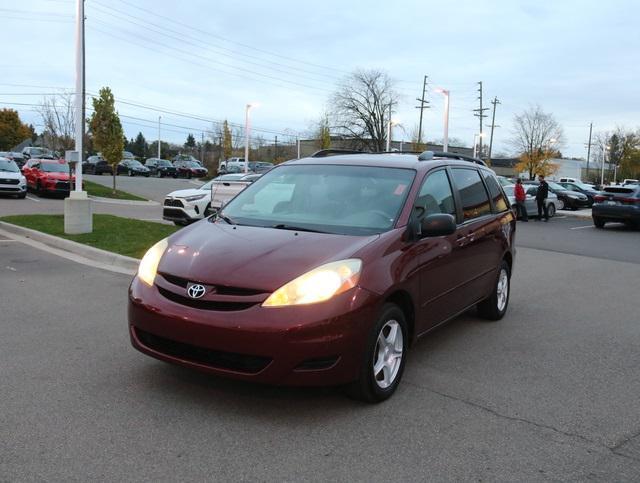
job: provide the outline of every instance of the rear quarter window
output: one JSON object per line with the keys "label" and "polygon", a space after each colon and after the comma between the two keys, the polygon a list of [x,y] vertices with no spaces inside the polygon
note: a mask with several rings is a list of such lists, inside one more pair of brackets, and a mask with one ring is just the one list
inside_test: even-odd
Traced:
{"label": "rear quarter window", "polygon": [[495,177],[489,172],[485,171],[483,173],[489,192],[491,198],[496,212],[500,213],[509,210],[509,203],[504,193]]}

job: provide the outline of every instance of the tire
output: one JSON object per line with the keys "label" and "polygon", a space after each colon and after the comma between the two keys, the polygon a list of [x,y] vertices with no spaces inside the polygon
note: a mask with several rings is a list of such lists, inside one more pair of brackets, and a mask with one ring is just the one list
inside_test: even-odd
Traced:
{"label": "tire", "polygon": [[559,199],[558,200],[558,205],[557,209],[559,210],[563,210],[565,207],[565,205],[563,201]]}
{"label": "tire", "polygon": [[601,229],[605,227],[605,220],[599,217],[593,217],[594,226],[597,228]]}
{"label": "tire", "polygon": [[25,192],[18,194],[17,197],[19,199],[25,199],[26,197],[27,192],[25,190]]}
{"label": "tire", "polygon": [[187,174],[187,179],[191,179],[192,177],[192,173],[189,171]]}
{"label": "tire", "polygon": [[554,217],[556,213],[556,209],[554,204],[552,202],[548,207],[548,214],[549,218],[553,218]]}
{"label": "tire", "polygon": [[404,313],[397,305],[389,303],[383,306],[379,317],[373,326],[368,336],[358,379],[345,388],[347,393],[352,398],[372,403],[380,402],[389,398],[395,391],[400,383],[405,366],[408,344],[407,326]]}
{"label": "tire", "polygon": [[39,197],[40,197],[44,195],[44,191],[42,189],[40,182],[38,181],[36,185],[35,192]]}
{"label": "tire", "polygon": [[135,176],[135,173],[131,170],[129,170],[128,173],[129,176],[131,177]]}
{"label": "tire", "polygon": [[510,293],[510,268],[506,261],[503,260],[500,265],[497,277],[491,295],[477,305],[478,315],[482,318],[489,320],[496,321],[502,319],[507,311]]}

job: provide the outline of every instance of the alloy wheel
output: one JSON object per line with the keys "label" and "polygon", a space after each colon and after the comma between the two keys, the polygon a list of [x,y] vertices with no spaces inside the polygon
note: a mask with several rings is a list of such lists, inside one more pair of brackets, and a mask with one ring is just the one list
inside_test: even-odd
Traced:
{"label": "alloy wheel", "polygon": [[509,289],[509,285],[508,274],[506,269],[502,268],[498,279],[497,290],[497,309],[501,312],[505,309],[508,299]]}
{"label": "alloy wheel", "polygon": [[402,363],[403,351],[403,335],[401,325],[395,320],[388,320],[381,329],[378,335],[373,360],[373,372],[376,383],[380,388],[385,389],[392,385],[395,381]]}

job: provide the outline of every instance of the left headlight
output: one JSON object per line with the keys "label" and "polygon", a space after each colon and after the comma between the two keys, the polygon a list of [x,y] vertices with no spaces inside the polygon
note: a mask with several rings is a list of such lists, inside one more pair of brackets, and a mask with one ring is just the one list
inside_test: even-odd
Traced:
{"label": "left headlight", "polygon": [[204,197],[208,195],[205,193],[206,194],[196,195],[190,196],[185,198],[185,201],[190,202],[196,201],[204,198]]}
{"label": "left headlight", "polygon": [[266,307],[275,307],[312,304],[325,301],[356,286],[359,280],[362,265],[362,261],[358,259],[347,259],[326,264],[316,268],[304,274],[281,287],[271,294],[261,306]]}
{"label": "left headlight", "polygon": [[152,286],[156,275],[158,266],[161,258],[168,246],[167,240],[163,239],[155,244],[146,252],[141,261],[138,270],[138,278],[148,285]]}

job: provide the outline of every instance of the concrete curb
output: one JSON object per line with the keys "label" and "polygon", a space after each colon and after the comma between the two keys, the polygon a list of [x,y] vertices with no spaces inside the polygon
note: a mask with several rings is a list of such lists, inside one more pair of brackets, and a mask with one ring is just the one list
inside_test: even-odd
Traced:
{"label": "concrete curb", "polygon": [[0,221],[0,229],[13,234],[42,243],[47,246],[74,254],[102,265],[116,267],[129,273],[135,273],[138,267],[140,260],[93,247],[55,236],[2,221]]}
{"label": "concrete curb", "polygon": [[103,203],[117,204],[124,205],[147,206],[159,206],[160,203],[150,200],[145,201],[127,200],[120,200],[116,199],[93,196],[87,196],[92,200],[96,202]]}
{"label": "concrete curb", "polygon": [[587,210],[579,210],[575,211],[569,210],[560,210],[556,211],[556,217],[564,216],[568,218],[588,219],[591,220],[592,216],[591,208]]}

